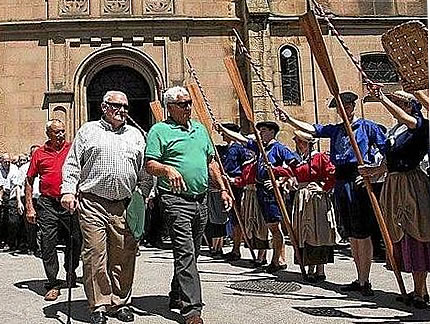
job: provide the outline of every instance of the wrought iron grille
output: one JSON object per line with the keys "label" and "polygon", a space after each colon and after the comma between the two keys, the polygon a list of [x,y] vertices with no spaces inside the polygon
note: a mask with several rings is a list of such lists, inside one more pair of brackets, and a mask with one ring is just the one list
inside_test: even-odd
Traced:
{"label": "wrought iron grille", "polygon": [[372,81],[383,83],[394,83],[399,82],[399,77],[394,67],[389,60],[386,54],[367,54],[361,56],[361,64],[363,69]]}
{"label": "wrought iron grille", "polygon": [[299,67],[298,52],[294,47],[286,45],[281,48],[280,53],[281,73],[283,102],[287,105],[301,105],[301,91],[299,71]]}

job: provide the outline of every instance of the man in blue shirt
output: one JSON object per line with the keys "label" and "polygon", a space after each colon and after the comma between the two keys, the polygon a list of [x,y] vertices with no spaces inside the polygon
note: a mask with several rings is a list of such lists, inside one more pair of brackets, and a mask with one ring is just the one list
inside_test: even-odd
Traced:
{"label": "man in blue shirt", "polygon": [[[357,280],[341,288],[344,291],[359,291],[364,296],[372,296],[373,292],[369,281],[369,277],[373,251],[371,236],[373,228],[377,225],[368,195],[362,185],[362,179],[358,172],[358,163],[347,133],[343,123],[326,125],[316,124],[312,125],[288,116],[282,119],[294,127],[311,134],[315,137],[330,138],[330,158],[336,169],[336,184],[334,189],[335,205],[344,235],[349,238],[358,276]],[[365,164],[375,164],[375,147],[383,154],[385,150],[385,135],[379,126],[373,121],[356,117],[354,111],[358,96],[352,92],[343,92],[341,98],[347,117],[350,123]],[[333,98],[329,104],[329,108],[336,108],[340,116],[340,110]]]}

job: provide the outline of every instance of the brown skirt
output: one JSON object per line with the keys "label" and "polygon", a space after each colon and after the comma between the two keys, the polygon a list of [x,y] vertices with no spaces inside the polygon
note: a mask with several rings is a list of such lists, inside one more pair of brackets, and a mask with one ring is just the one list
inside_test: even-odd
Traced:
{"label": "brown skirt", "polygon": [[421,242],[430,242],[430,185],[428,176],[418,168],[407,172],[399,172],[389,173],[384,184],[381,192],[380,201],[383,214],[385,220],[391,237],[394,243],[398,242],[403,238],[405,233],[417,240]]}

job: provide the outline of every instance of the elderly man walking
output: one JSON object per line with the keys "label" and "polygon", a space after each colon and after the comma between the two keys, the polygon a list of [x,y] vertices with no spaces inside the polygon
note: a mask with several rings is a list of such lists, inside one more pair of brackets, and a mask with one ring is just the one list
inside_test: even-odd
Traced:
{"label": "elderly man walking", "polygon": [[[72,250],[70,246],[70,240],[66,239],[66,246],[64,267],[67,273],[67,279],[70,285],[74,286],[76,282],[76,277],[75,270],[79,264],[79,258],[81,242],[78,223],[76,214],[71,214],[60,205],[60,187],[62,180],[62,168],[71,144],[65,140],[65,126],[62,121],[55,119],[47,122],[46,127],[46,133],[48,137],[48,141],[33,153],[27,173],[25,189],[26,215],[27,221],[31,224],[38,224],[41,232],[41,240],[42,258],[45,271],[48,281],[46,287],[48,291],[45,296],[45,300],[50,301],[55,301],[60,293],[60,284],[57,278],[59,267],[58,257],[56,247],[58,240],[58,235],[61,228],[67,228],[67,232],[72,235],[74,240]],[[38,200],[38,214],[33,203],[33,195],[36,181],[36,177],[39,177],[39,190],[41,194]],[[72,267],[69,269],[70,261],[72,257]],[[70,229],[70,222],[72,225]]]}
{"label": "elderly man walking", "polygon": [[82,254],[85,290],[91,312],[91,324],[103,324],[107,322],[107,313],[125,322],[134,321],[134,316],[128,305],[134,276],[135,258],[138,245],[126,223],[126,210],[136,186],[144,177],[144,158],[145,140],[139,130],[126,124],[128,109],[128,99],[124,93],[117,91],[109,91],[104,95],[101,107],[103,114],[101,120],[85,123],[77,133],[63,169],[62,203],[65,208],[72,211],[77,207],[83,240]]}
{"label": "elderly man walking", "polygon": [[174,309],[179,309],[184,317],[186,324],[202,324],[201,314],[202,306],[202,301],[200,280],[197,268],[197,258],[199,254],[200,246],[208,215],[207,207],[208,173],[221,191],[221,197],[227,210],[232,207],[232,199],[228,194],[220,174],[218,163],[213,159],[214,149],[206,129],[202,124],[190,119],[192,102],[189,94],[185,88],[175,87],[167,90],[165,94],[164,101],[170,116],[167,120],[156,124],[152,127],[148,135],[148,144],[146,150],[146,168],[148,172],[158,177],[158,185],[162,210],[167,220],[173,247],[174,261],[174,273],[171,285],[169,308]]}

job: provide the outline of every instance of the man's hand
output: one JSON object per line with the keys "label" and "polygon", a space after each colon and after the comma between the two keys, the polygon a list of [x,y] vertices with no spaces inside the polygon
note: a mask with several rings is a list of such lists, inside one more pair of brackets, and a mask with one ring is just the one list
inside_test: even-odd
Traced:
{"label": "man's hand", "polygon": [[315,192],[322,192],[323,190],[322,188],[318,183],[314,182],[310,182],[307,186],[308,190]]}
{"label": "man's hand", "polygon": [[383,85],[376,83],[368,83],[367,85],[367,89],[370,95],[374,97],[378,100],[382,100],[382,99],[384,95],[381,90],[381,89]]}
{"label": "man's hand", "polygon": [[233,205],[233,201],[231,197],[227,191],[226,190],[222,190],[221,193],[221,199],[223,200],[224,204],[225,211],[229,211],[232,207]]}
{"label": "man's hand", "polygon": [[22,216],[24,213],[24,209],[25,209],[24,205],[18,197],[17,202],[17,208],[18,214]]}
{"label": "man's hand", "polygon": [[61,199],[61,205],[72,214],[76,210],[77,206],[77,200],[75,195],[73,194],[64,194]]}
{"label": "man's hand", "polygon": [[182,176],[175,168],[171,166],[167,166],[167,172],[166,177],[168,178],[170,185],[172,188],[174,193],[179,193],[182,191],[187,191],[187,188]]}
{"label": "man's hand", "polygon": [[27,221],[31,224],[36,224],[36,212],[34,208],[29,208],[28,210],[27,208],[26,215]]}

